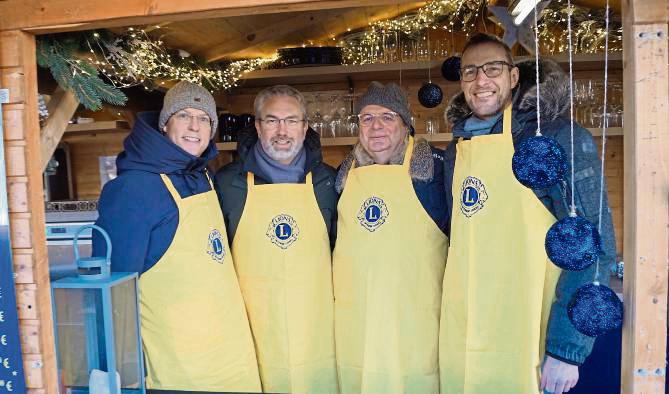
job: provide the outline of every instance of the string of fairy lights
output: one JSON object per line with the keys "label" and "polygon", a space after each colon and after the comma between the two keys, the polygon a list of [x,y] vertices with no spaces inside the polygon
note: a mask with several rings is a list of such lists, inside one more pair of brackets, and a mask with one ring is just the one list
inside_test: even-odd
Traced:
{"label": "string of fairy lights", "polygon": [[[111,37],[94,32],[87,39],[86,44],[88,52],[83,60],[88,62],[111,81],[117,87],[122,88],[141,85],[148,89],[171,80],[185,80],[201,84],[214,91],[231,89],[247,72],[269,67],[278,59],[277,55],[266,57],[234,61],[215,65],[201,63],[196,59],[168,48],[161,39],[157,39],[143,29],[129,28],[125,34]],[[319,44],[336,44],[342,48],[344,64],[354,65],[378,61],[378,54],[384,50],[384,41],[391,36],[397,41],[420,38],[427,29],[440,29],[446,32],[468,35],[476,30],[477,22],[485,13],[488,0],[431,0],[417,10],[394,18],[377,21],[360,30],[345,32],[338,37],[333,35]],[[605,15],[601,12],[596,12],[574,6],[571,11],[576,28],[574,32],[575,52],[591,53],[602,51],[606,34],[603,23]],[[565,25],[568,10],[562,0],[558,0],[543,12],[539,32],[541,53],[554,54],[566,51],[567,41]],[[609,50],[622,50],[622,29],[620,25],[612,30],[609,39]]]}

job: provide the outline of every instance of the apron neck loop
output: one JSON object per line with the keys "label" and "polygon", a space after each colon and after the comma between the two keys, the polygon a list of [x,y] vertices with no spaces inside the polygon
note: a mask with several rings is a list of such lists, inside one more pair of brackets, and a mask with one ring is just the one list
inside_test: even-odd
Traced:
{"label": "apron neck loop", "polygon": [[503,115],[503,134],[506,134],[511,135],[512,127],[511,128],[512,122],[512,104],[509,104],[505,109]]}
{"label": "apron neck loop", "polygon": [[[247,181],[248,189],[252,189],[255,185],[255,180],[254,175],[251,171],[247,172]],[[311,185],[312,183],[312,172],[307,172],[306,176],[305,177],[305,184]]]}

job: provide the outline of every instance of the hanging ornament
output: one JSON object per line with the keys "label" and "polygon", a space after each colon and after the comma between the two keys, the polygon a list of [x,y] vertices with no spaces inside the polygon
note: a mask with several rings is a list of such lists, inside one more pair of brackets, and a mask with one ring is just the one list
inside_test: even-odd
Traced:
{"label": "hanging ornament", "polygon": [[517,148],[513,156],[512,163],[512,170],[518,181],[525,186],[534,189],[538,189],[550,187],[562,179],[568,168],[565,151],[554,139],[539,135],[528,138],[521,143]]}
{"label": "hanging ornament", "polygon": [[575,271],[579,271],[584,269],[595,263],[598,259],[601,248],[601,239],[596,227],[590,221],[578,216],[568,216],[553,224],[547,233],[545,243],[545,248],[548,256],[553,263],[564,270]]}
{"label": "hanging ornament", "polygon": [[440,87],[436,84],[432,83],[431,78],[431,70],[429,64],[431,61],[430,36],[430,32],[428,28],[427,35],[428,63],[428,82],[421,87],[418,92],[418,97],[420,104],[427,108],[433,108],[439,105],[442,101],[443,97],[443,93]]}
{"label": "hanging ornament", "polygon": [[452,56],[444,60],[441,67],[441,72],[444,78],[449,81],[456,82],[460,80],[461,57],[457,56]]}
{"label": "hanging ornament", "polygon": [[578,289],[569,303],[567,310],[568,316],[574,327],[583,334],[588,336],[595,337],[604,334],[609,331],[619,328],[622,324],[623,316],[623,305],[615,292],[608,287],[600,284],[596,282],[585,285]]}
{"label": "hanging ornament", "polygon": [[418,92],[418,97],[419,101],[424,107],[429,108],[433,108],[439,105],[442,101],[443,97],[443,93],[441,88],[437,85],[433,83],[428,82],[421,87]]}

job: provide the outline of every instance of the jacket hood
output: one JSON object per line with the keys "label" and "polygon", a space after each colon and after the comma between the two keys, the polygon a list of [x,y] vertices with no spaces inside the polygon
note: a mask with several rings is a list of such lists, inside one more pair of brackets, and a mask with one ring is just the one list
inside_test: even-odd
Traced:
{"label": "jacket hood", "polygon": [[[564,113],[569,107],[569,83],[568,76],[555,61],[548,59],[539,59],[539,74],[540,104],[542,120],[554,120]],[[513,92],[513,107],[525,113],[536,113],[536,68],[534,60],[527,60],[516,64],[519,70],[519,82]],[[460,92],[451,99],[445,111],[444,116],[446,122],[454,125],[459,123],[471,115],[471,110],[464,99],[464,93]]]}
{"label": "jacket hood", "polygon": [[175,144],[163,135],[158,129],[159,112],[142,112],[137,115],[136,122],[130,134],[124,141],[124,151],[118,156],[116,164],[119,173],[130,170],[137,170],[159,174],[183,174],[193,172],[201,172],[210,160],[216,157],[218,153],[214,142],[210,140],[209,145],[200,157],[193,156]]}

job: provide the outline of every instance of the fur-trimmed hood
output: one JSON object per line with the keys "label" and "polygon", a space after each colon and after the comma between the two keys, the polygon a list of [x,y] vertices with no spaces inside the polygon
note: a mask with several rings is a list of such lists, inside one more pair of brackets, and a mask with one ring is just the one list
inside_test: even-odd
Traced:
{"label": "fur-trimmed hood", "polygon": [[[542,120],[554,120],[564,113],[569,107],[569,84],[568,77],[562,69],[555,61],[548,59],[540,59],[539,63],[540,97],[540,104]],[[518,109],[522,112],[536,112],[536,69],[534,60],[526,60],[515,65],[519,68],[519,82],[513,93],[514,110]],[[446,122],[454,125],[459,123],[471,115],[471,111],[464,98],[464,93],[460,92],[451,99],[444,115]]]}
{"label": "fur-trimmed hood", "polygon": [[[412,180],[416,180],[424,182],[430,182],[434,177],[435,167],[432,149],[427,141],[421,138],[417,138],[414,142],[414,147],[409,170]],[[338,171],[335,184],[335,188],[338,194],[341,194],[345,185],[347,176],[356,156],[356,152],[360,152],[362,148],[358,142],[342,163]]]}

